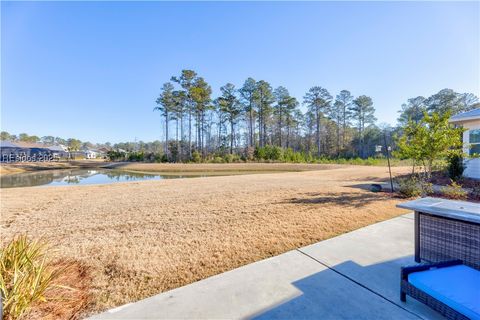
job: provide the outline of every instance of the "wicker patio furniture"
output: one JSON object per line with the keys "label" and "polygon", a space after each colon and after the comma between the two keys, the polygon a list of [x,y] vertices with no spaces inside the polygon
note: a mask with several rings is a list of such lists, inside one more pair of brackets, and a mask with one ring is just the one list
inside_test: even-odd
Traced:
{"label": "wicker patio furniture", "polygon": [[405,302],[407,295],[427,305],[449,319],[461,319],[480,320],[480,271],[464,265],[460,259],[452,261],[404,267],[401,270],[401,301]]}
{"label": "wicker patio furniture", "polygon": [[428,197],[404,203],[398,205],[398,207],[413,210],[415,218],[415,262],[429,262],[431,263],[458,259],[462,260],[465,265],[470,266],[476,269],[480,269],[480,204],[462,201],[455,201]]}
{"label": "wicker patio furniture", "polygon": [[415,228],[414,232],[415,242],[415,261],[423,264],[401,268],[401,288],[400,299],[405,302],[407,294],[437,311],[449,319],[471,319],[480,320],[480,204],[461,201],[455,201],[433,198],[423,198],[398,205],[398,207],[413,210],[415,214]]}

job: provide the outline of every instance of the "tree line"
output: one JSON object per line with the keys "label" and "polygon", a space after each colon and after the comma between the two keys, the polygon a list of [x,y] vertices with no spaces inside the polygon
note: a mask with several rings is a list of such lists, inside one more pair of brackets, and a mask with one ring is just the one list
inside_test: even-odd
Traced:
{"label": "tree line", "polygon": [[[425,112],[435,112],[444,113],[448,111],[454,114],[478,107],[478,98],[470,93],[457,93],[450,89],[444,89],[428,98],[420,97],[409,99],[400,109],[399,127],[391,128],[379,128],[376,124],[375,110],[372,98],[366,95],[354,96],[347,90],[343,90],[334,96],[325,87],[313,86],[305,93],[301,102],[291,95],[286,87],[281,86],[274,88],[268,81],[249,78],[238,88],[232,82],[220,87],[220,95],[213,98],[211,86],[193,70],[182,70],[179,76],[172,76],[169,81],[163,84],[154,109],[161,113],[164,135],[163,154],[167,161],[190,161],[194,158],[206,159],[227,154],[243,156],[248,159],[255,149],[273,146],[319,157],[359,157],[363,158],[374,155],[376,151],[375,146],[384,144],[384,129],[388,129],[389,133],[401,131],[400,127],[410,119],[420,120]],[[307,108],[303,113],[300,107],[301,103]]]}
{"label": "tree line", "polygon": [[[365,131],[376,121],[372,99],[365,95],[355,97],[347,90],[343,90],[334,98],[327,89],[317,86],[311,87],[300,102],[289,93],[288,89],[282,86],[274,88],[267,81],[248,78],[238,89],[233,83],[228,83],[221,87],[219,97],[213,97],[210,85],[193,70],[182,70],[180,76],[173,76],[170,81],[163,84],[160,94],[156,100],[157,107],[153,108],[161,113],[165,138],[164,153],[169,161],[187,161],[192,159],[192,154],[198,152],[203,159],[213,155],[230,154],[237,154],[268,146],[274,146],[299,152],[311,153],[319,157],[323,155],[357,155],[362,157],[366,155]],[[306,106],[307,110],[304,114],[300,108],[301,103]],[[352,146],[353,139],[357,144]]]}
{"label": "tree line", "polygon": [[85,148],[104,148],[117,151],[118,159],[175,162],[225,160],[265,160],[310,161],[320,158],[366,158],[378,154],[377,146],[384,145],[385,141],[395,149],[395,140],[391,137],[403,135],[402,129],[409,120],[419,123],[426,114],[450,112],[454,114],[480,107],[477,96],[470,93],[458,93],[451,89],[443,89],[429,97],[418,96],[408,99],[401,107],[396,127],[380,127],[376,122],[374,102],[368,95],[353,96],[347,89],[332,95],[325,87],[313,86],[304,95],[300,101],[289,93],[288,89],[282,86],[274,88],[267,81],[248,78],[238,87],[229,82],[220,88],[220,94],[214,98],[210,84],[193,70],[182,70],[179,76],[174,76],[161,87],[160,93],[155,102],[154,111],[160,112],[163,135],[159,140],[148,142],[139,141],[115,143],[101,143],[83,142],[74,138],[65,139],[51,136],[40,137],[23,133],[17,135],[1,132],[1,140],[39,142],[47,145],[62,144],[74,151]]}

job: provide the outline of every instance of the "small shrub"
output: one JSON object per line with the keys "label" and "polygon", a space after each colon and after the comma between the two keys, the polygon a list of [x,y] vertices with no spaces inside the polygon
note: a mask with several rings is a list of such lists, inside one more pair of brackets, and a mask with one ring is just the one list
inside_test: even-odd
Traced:
{"label": "small shrub", "polygon": [[195,163],[200,163],[202,160],[201,154],[197,151],[194,151],[192,154],[192,161]]}
{"label": "small shrub", "polygon": [[58,278],[66,272],[70,265],[65,265],[61,267],[54,266],[52,262],[47,255],[46,244],[40,241],[32,241],[23,235],[13,239],[7,245],[0,249],[0,289],[2,297],[4,319],[18,319],[28,312],[31,307],[35,304],[47,301],[46,294],[53,289],[60,286],[54,283]]}
{"label": "small shrub", "polygon": [[235,158],[236,157],[232,154],[226,154],[224,157],[224,162],[229,163],[230,163],[234,162]]}
{"label": "small shrub", "polygon": [[249,146],[245,148],[244,157],[245,160],[248,161],[253,161],[255,157],[255,148]]}
{"label": "small shrub", "polygon": [[468,197],[468,192],[462,188],[462,186],[453,181],[452,182],[449,186],[442,187],[442,194],[448,198],[452,199],[456,199],[460,200],[469,198]]}
{"label": "small shrub", "polygon": [[254,156],[256,160],[266,160],[267,158],[266,151],[264,147],[256,147],[254,152]]}
{"label": "small shrub", "polygon": [[459,179],[462,175],[464,171],[465,168],[463,163],[463,159],[460,155],[456,154],[455,154],[448,156],[448,166],[447,168],[449,177],[453,180],[455,181]]}
{"label": "small shrub", "polygon": [[222,157],[217,156],[211,161],[214,163],[223,163],[224,161]]}
{"label": "small shrub", "polygon": [[432,195],[434,192],[433,188],[433,184],[426,181],[422,179],[420,179],[419,183],[421,191],[421,195],[423,196]]}
{"label": "small shrub", "polygon": [[282,160],[283,154],[283,149],[277,146],[271,146],[267,145],[266,147],[267,157],[270,160],[277,161]]}
{"label": "small shrub", "polygon": [[417,177],[411,176],[409,177],[396,178],[396,182],[398,185],[398,191],[402,196],[406,198],[417,197],[421,195],[422,191],[418,183]]}

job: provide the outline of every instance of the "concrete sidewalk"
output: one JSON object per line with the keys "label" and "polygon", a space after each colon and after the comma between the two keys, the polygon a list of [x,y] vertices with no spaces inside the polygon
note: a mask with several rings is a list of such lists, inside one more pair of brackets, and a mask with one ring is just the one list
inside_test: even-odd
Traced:
{"label": "concrete sidewalk", "polygon": [[269,319],[443,319],[440,315],[410,298],[405,304],[399,301],[400,266],[413,263],[413,215],[405,215],[400,217],[379,223],[290,252],[254,263],[130,304],[116,308],[95,316],[90,319],[231,319],[246,318]]}

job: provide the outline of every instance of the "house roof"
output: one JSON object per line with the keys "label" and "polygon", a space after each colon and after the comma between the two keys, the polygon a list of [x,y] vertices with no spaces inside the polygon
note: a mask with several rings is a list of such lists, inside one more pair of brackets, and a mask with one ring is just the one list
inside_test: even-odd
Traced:
{"label": "house roof", "polygon": [[18,148],[19,146],[14,143],[10,141],[0,141],[0,147],[3,148]]}
{"label": "house roof", "polygon": [[452,117],[451,117],[449,121],[452,123],[459,123],[471,120],[480,120],[480,108],[478,108],[462,113],[458,114]]}
{"label": "house roof", "polygon": [[54,151],[58,151],[63,152],[65,151],[64,147],[63,147],[59,145],[55,145],[47,147],[49,150]]}
{"label": "house roof", "polygon": [[48,148],[43,144],[40,143],[28,142],[19,141],[14,143],[17,147],[24,148]]}

